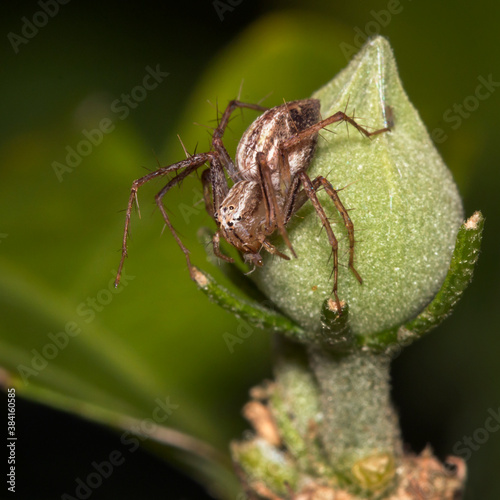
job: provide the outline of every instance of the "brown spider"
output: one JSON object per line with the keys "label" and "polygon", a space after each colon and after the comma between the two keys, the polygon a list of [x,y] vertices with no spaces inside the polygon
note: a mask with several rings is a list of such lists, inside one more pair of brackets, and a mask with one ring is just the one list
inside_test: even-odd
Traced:
{"label": "brown spider", "polygon": [[[213,134],[211,151],[204,153],[195,154],[177,163],[158,169],[133,182],[127,208],[122,246],[122,255],[115,284],[118,285],[124,261],[127,255],[127,238],[132,209],[138,188],[153,179],[173,172],[177,173],[154,198],[168,227],[185,255],[191,277],[195,280],[195,269],[191,263],[188,251],[173,228],[162,201],[165,194],[189,175],[205,164],[211,165],[201,175],[206,209],[219,228],[213,237],[214,254],[228,262],[235,261],[220,252],[220,236],[242,253],[244,260],[258,266],[264,265],[260,253],[263,247],[267,252],[288,260],[288,256],[280,252],[267,238],[278,229],[292,255],[296,255],[287,234],[286,226],[292,217],[309,198],[321,220],[333,252],[333,292],[338,312],[341,308],[337,293],[338,271],[338,243],[327,217],[316,195],[317,190],[323,187],[339,212],[348,231],[349,243],[349,267],[360,284],[362,279],[354,267],[354,227],[348,213],[335,190],[327,179],[321,176],[311,180],[307,173],[316,145],[319,131],[332,123],[346,121],[367,137],[390,131],[388,127],[369,132],[341,110],[323,121],[320,115],[320,101],[316,99],[306,99],[286,103],[271,109],[234,100],[230,102]],[[235,163],[231,159],[222,142],[222,137],[232,113],[236,108],[247,108],[264,112],[249,127],[238,144]],[[234,185],[229,188],[226,173]]]}

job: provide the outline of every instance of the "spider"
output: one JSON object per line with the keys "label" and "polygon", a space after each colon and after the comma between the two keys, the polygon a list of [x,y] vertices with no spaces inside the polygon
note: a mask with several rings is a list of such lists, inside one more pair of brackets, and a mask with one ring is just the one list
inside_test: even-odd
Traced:
{"label": "spider", "polygon": [[[262,249],[289,261],[288,256],[279,251],[267,238],[278,230],[293,256],[297,257],[288,236],[286,227],[293,216],[307,200],[311,201],[325,229],[333,253],[333,290],[337,311],[342,311],[337,291],[338,281],[338,242],[316,193],[321,187],[325,190],[340,214],[347,229],[349,242],[349,267],[357,280],[362,284],[362,279],[354,266],[354,226],[336,191],[328,180],[321,175],[312,180],[307,173],[317,142],[319,131],[336,122],[347,122],[368,138],[388,131],[389,127],[369,132],[344,112],[339,111],[322,121],[320,114],[320,101],[316,99],[305,99],[286,103],[270,109],[257,105],[233,100],[228,104],[212,137],[211,150],[205,153],[194,154],[181,161],[158,169],[134,181],[132,185],[126,212],[121,258],[115,283],[118,285],[127,251],[127,240],[132,209],[139,187],[156,178],[174,172],[175,176],[157,193],[155,200],[166,224],[186,257],[191,278],[195,281],[196,269],[191,263],[189,253],[171,223],[162,201],[168,191],[205,164],[210,166],[201,175],[206,210],[214,220],[218,229],[212,238],[214,254],[225,261],[232,263],[233,259],[223,254],[220,249],[221,236],[241,253],[245,261],[259,267],[264,264],[260,253]],[[222,138],[232,113],[239,108],[246,108],[263,112],[247,129],[238,145],[234,163],[223,145]],[[232,182],[232,187],[228,185],[227,176]]]}

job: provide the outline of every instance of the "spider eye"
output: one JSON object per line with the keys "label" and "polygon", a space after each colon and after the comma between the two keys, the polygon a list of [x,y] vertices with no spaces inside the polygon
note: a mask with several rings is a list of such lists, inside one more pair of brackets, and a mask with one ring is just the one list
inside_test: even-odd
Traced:
{"label": "spider eye", "polygon": [[236,221],[239,221],[243,218],[240,216],[236,217],[234,217],[235,222]]}
{"label": "spider eye", "polygon": [[229,222],[226,224],[230,227],[234,226],[233,225],[233,222]]}
{"label": "spider eye", "polygon": [[234,210],[235,207],[231,205],[232,206],[227,207],[230,209],[228,210],[232,210],[230,211]]}

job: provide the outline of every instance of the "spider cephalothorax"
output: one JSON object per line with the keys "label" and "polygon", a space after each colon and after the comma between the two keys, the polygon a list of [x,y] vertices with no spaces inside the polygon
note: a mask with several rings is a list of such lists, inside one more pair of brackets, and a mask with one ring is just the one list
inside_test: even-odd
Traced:
{"label": "spider cephalothorax", "polygon": [[[234,260],[222,253],[219,246],[221,237],[241,252],[245,260],[257,266],[264,265],[260,253],[263,249],[284,259],[290,258],[279,251],[267,238],[278,230],[293,256],[296,256],[287,234],[286,227],[291,218],[307,200],[311,201],[326,231],[333,254],[333,294],[339,311],[340,303],[337,293],[338,267],[338,243],[322,206],[317,198],[316,191],[323,187],[342,217],[349,235],[349,266],[360,283],[361,278],[354,267],[354,226],[336,191],[325,177],[320,176],[311,180],[307,173],[316,145],[319,131],[332,123],[346,121],[367,137],[389,131],[387,127],[371,132],[362,127],[352,118],[340,111],[321,121],[320,102],[314,98],[290,102],[270,109],[231,100],[212,136],[212,147],[209,152],[196,154],[170,166],[163,167],[133,182],[127,209],[121,259],[116,281],[118,285],[124,260],[127,255],[127,237],[132,208],[139,187],[152,179],[172,172],[176,174],[156,196],[156,201],[166,223],[186,257],[191,276],[195,279],[195,269],[191,263],[188,251],[176,233],[165,210],[162,199],[169,189],[202,166],[208,163],[210,168],[202,173],[206,209],[219,227],[213,238],[214,254],[230,263]],[[232,113],[236,108],[248,108],[264,112],[248,128],[238,145],[235,164],[230,158],[222,142],[222,137]]]}
{"label": "spider cephalothorax", "polygon": [[259,253],[265,238],[265,230],[266,214],[261,186],[258,182],[247,180],[238,182],[231,188],[218,210],[213,216],[218,225],[221,236],[243,254],[259,255],[258,260],[246,258],[259,265],[263,265]]}

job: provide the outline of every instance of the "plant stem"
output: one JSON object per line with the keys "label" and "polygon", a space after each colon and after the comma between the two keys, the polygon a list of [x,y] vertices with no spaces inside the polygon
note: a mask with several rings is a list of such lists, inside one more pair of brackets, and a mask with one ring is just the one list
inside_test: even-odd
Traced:
{"label": "plant stem", "polygon": [[373,455],[387,454],[396,461],[402,454],[402,448],[398,420],[390,400],[390,379],[389,375],[390,361],[389,357],[366,352],[358,352],[343,356],[336,355],[317,348],[309,348],[310,363],[320,387],[320,405],[323,415],[321,438],[330,463],[335,463],[340,470],[350,470],[357,461]]}

